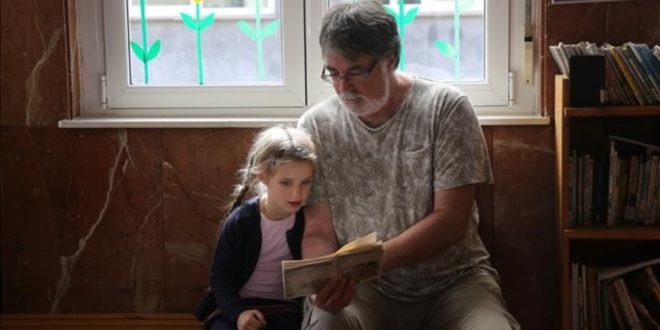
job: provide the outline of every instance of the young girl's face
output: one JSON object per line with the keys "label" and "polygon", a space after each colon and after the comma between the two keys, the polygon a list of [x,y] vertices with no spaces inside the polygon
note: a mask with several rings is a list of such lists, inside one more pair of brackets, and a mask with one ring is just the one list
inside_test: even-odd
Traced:
{"label": "young girl's face", "polygon": [[260,176],[260,180],[267,188],[267,196],[261,210],[269,219],[276,220],[283,219],[298,211],[308,196],[310,192],[314,169],[311,163],[306,161],[291,161],[279,165],[273,172],[268,175]]}

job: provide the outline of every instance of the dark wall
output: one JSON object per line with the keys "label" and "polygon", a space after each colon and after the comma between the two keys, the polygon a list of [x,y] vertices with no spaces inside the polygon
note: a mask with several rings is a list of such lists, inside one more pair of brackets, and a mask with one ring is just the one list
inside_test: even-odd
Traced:
{"label": "dark wall", "polygon": [[[193,310],[207,281],[208,268],[217,233],[217,226],[238,167],[256,129],[57,129],[57,120],[69,117],[65,34],[65,0],[13,1],[1,0],[1,177],[1,288],[3,313],[186,312]],[[557,327],[558,306],[555,256],[553,130],[551,126],[483,127],[491,152],[496,183],[480,191],[481,230],[502,278],[502,286],[512,311],[526,329],[552,329]],[[544,13],[547,42],[588,40],[618,43],[628,41],[658,42],[660,0],[633,2],[641,9],[633,9],[631,3],[549,6]],[[544,63],[544,103],[551,108],[551,77],[556,71],[553,63]]]}

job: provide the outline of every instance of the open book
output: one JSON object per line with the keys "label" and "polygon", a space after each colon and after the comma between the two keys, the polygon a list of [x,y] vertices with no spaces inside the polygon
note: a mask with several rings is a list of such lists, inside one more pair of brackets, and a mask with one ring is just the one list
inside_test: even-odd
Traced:
{"label": "open book", "polygon": [[364,281],[379,278],[383,253],[382,241],[377,240],[376,234],[372,233],[348,243],[334,253],[329,255],[309,259],[285,261],[282,262],[282,273],[285,297],[290,298],[315,294],[328,280],[344,277],[353,279],[357,281]]}

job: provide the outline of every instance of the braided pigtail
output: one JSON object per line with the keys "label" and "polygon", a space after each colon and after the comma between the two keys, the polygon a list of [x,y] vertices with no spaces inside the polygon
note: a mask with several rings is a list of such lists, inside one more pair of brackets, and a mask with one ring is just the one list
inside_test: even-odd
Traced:
{"label": "braided pigtail", "polygon": [[241,182],[235,186],[231,196],[231,202],[226,206],[227,211],[225,217],[227,216],[237,207],[244,201],[249,192],[253,190],[252,188],[254,177],[254,171],[252,167],[254,166],[254,155],[250,155],[246,164],[243,168],[239,171],[241,179],[240,180]]}

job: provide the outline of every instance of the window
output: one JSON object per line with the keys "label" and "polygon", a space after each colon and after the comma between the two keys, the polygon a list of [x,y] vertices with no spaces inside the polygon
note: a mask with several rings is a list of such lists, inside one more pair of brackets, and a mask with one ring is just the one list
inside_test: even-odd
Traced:
{"label": "window", "polygon": [[[143,126],[150,122],[176,126],[181,122],[196,123],[200,126],[210,125],[251,126],[293,121],[310,106],[332,94],[333,90],[318,77],[323,64],[318,43],[321,17],[328,8],[344,1],[334,0],[80,0],[75,2],[80,74],[80,119],[61,121],[61,126],[84,126],[95,121],[100,126]],[[524,9],[517,0],[510,9],[508,1],[481,0],[382,0],[399,25],[403,47],[399,70],[415,75],[452,83],[468,94],[480,115],[529,115],[535,113],[536,87],[522,82],[522,30],[511,26],[524,26]],[[512,101],[513,90],[524,97]]]}

